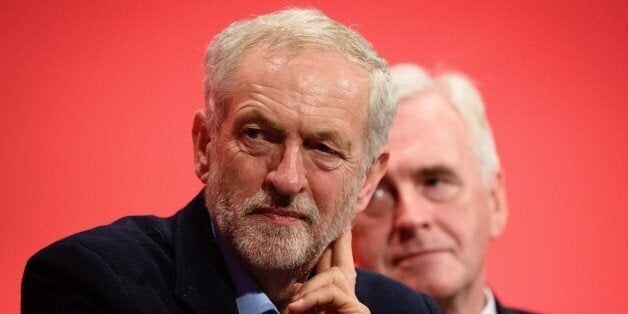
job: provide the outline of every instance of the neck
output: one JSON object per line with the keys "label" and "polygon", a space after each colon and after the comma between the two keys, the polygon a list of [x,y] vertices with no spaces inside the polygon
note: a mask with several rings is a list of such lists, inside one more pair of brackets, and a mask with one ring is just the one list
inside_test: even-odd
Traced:
{"label": "neck", "polygon": [[463,289],[452,295],[441,298],[435,298],[443,314],[475,313],[480,313],[484,307],[487,301],[483,289],[485,285],[482,275],[478,279]]}
{"label": "neck", "polygon": [[228,270],[232,278],[239,278],[238,272],[242,271],[246,271],[255,278],[259,287],[269,298],[281,313],[290,302],[295,292],[293,287],[297,283],[302,283],[306,281],[318,258],[313,259],[313,261],[292,269],[275,269],[267,267],[256,267],[248,263],[234,252],[222,235],[219,230],[214,228],[217,244],[227,265],[231,265]]}

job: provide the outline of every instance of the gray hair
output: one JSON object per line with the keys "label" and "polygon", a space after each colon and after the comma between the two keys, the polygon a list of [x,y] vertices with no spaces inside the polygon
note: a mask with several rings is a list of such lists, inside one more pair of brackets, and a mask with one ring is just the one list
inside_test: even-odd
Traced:
{"label": "gray hair", "polygon": [[417,65],[409,64],[399,64],[390,68],[393,81],[397,87],[401,101],[426,92],[436,92],[445,98],[461,116],[468,129],[472,146],[484,183],[487,184],[491,174],[499,170],[500,163],[491,129],[485,114],[485,108],[481,95],[469,78],[460,73],[446,73],[433,78],[424,70]]}
{"label": "gray hair", "polygon": [[331,19],[319,11],[312,9],[287,9],[273,13],[235,22],[216,36],[208,48],[205,59],[205,100],[210,119],[210,128],[218,128],[228,108],[230,93],[234,83],[233,76],[246,54],[261,44],[267,45],[269,50],[295,53],[306,48],[318,49],[323,52],[345,57],[348,62],[365,71],[369,79],[369,101],[367,109],[367,118],[362,128],[366,144],[366,157],[362,166],[363,174],[379,155],[380,148],[386,142],[389,128],[394,118],[398,101],[396,90],[392,84],[386,61],[379,56],[368,41],[353,30]]}

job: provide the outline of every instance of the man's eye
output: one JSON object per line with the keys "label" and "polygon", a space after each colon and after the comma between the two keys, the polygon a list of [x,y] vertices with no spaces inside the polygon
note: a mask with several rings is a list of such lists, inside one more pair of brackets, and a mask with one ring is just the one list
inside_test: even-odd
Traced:
{"label": "man's eye", "polygon": [[328,170],[336,169],[340,164],[343,158],[342,154],[337,151],[329,146],[321,143],[305,143],[306,147],[310,153],[311,158],[315,161],[317,165],[323,169]]}
{"label": "man's eye", "polygon": [[420,189],[422,190],[422,194],[429,199],[435,202],[442,202],[447,201],[455,197],[460,189],[460,186],[454,182],[445,178],[434,177],[432,178],[428,178],[424,180]]}
{"label": "man's eye", "polygon": [[443,181],[439,178],[430,178],[426,180],[425,180],[424,184],[431,187],[436,186],[443,183]]}
{"label": "man's eye", "polygon": [[262,129],[256,128],[244,128],[240,134],[239,139],[241,146],[244,150],[250,154],[255,156],[263,154],[267,152],[272,147],[273,143],[273,139],[271,135],[266,131]]}
{"label": "man's eye", "polygon": [[328,146],[324,144],[319,144],[315,146],[315,150],[316,148],[318,151],[326,153],[331,154],[335,153],[335,150],[334,150]]}
{"label": "man's eye", "polygon": [[373,217],[381,217],[388,214],[392,213],[396,202],[395,197],[391,190],[387,188],[379,186],[374,192],[372,197],[365,211],[366,215]]}
{"label": "man's eye", "polygon": [[378,187],[374,192],[372,198],[375,200],[383,199],[387,195],[387,191],[380,187]]}
{"label": "man's eye", "polygon": [[263,131],[258,129],[246,129],[243,133],[248,137],[254,139],[263,139],[264,135]]}

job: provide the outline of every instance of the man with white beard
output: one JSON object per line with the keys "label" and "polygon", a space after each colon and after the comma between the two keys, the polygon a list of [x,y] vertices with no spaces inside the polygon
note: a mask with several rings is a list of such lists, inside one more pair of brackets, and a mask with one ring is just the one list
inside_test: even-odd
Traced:
{"label": "man with white beard", "polygon": [[385,277],[355,268],[352,259],[350,226],[354,216],[365,208],[371,195],[385,171],[388,155],[380,152],[395,112],[397,100],[385,63],[360,35],[314,10],[287,10],[232,24],[215,38],[207,51],[205,87],[206,106],[195,113],[192,131],[196,174],[206,187],[193,201],[171,218],[131,217],[64,239],[39,252],[27,264],[23,282],[23,312],[138,312],[283,313],[367,313],[371,312],[414,313],[437,312],[435,306],[429,298]]}

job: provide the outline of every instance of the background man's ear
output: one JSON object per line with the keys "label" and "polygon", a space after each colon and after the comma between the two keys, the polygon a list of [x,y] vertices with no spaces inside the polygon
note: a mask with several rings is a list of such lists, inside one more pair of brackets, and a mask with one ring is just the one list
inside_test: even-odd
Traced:
{"label": "background man's ear", "polygon": [[508,217],[508,208],[505,188],[504,177],[502,170],[499,170],[492,179],[489,189],[490,195],[491,235],[492,239],[498,237],[502,232],[506,225]]}
{"label": "background man's ear", "polygon": [[194,149],[194,154],[195,172],[198,178],[204,183],[206,183],[209,175],[209,145],[210,139],[208,127],[206,124],[207,118],[206,110],[200,109],[195,112],[192,129],[192,137]]}
{"label": "background man's ear", "polygon": [[389,152],[385,150],[380,155],[373,163],[370,168],[367,172],[361,183],[355,210],[355,214],[362,212],[367,206],[378,184],[381,179],[385,174],[389,158]]}

